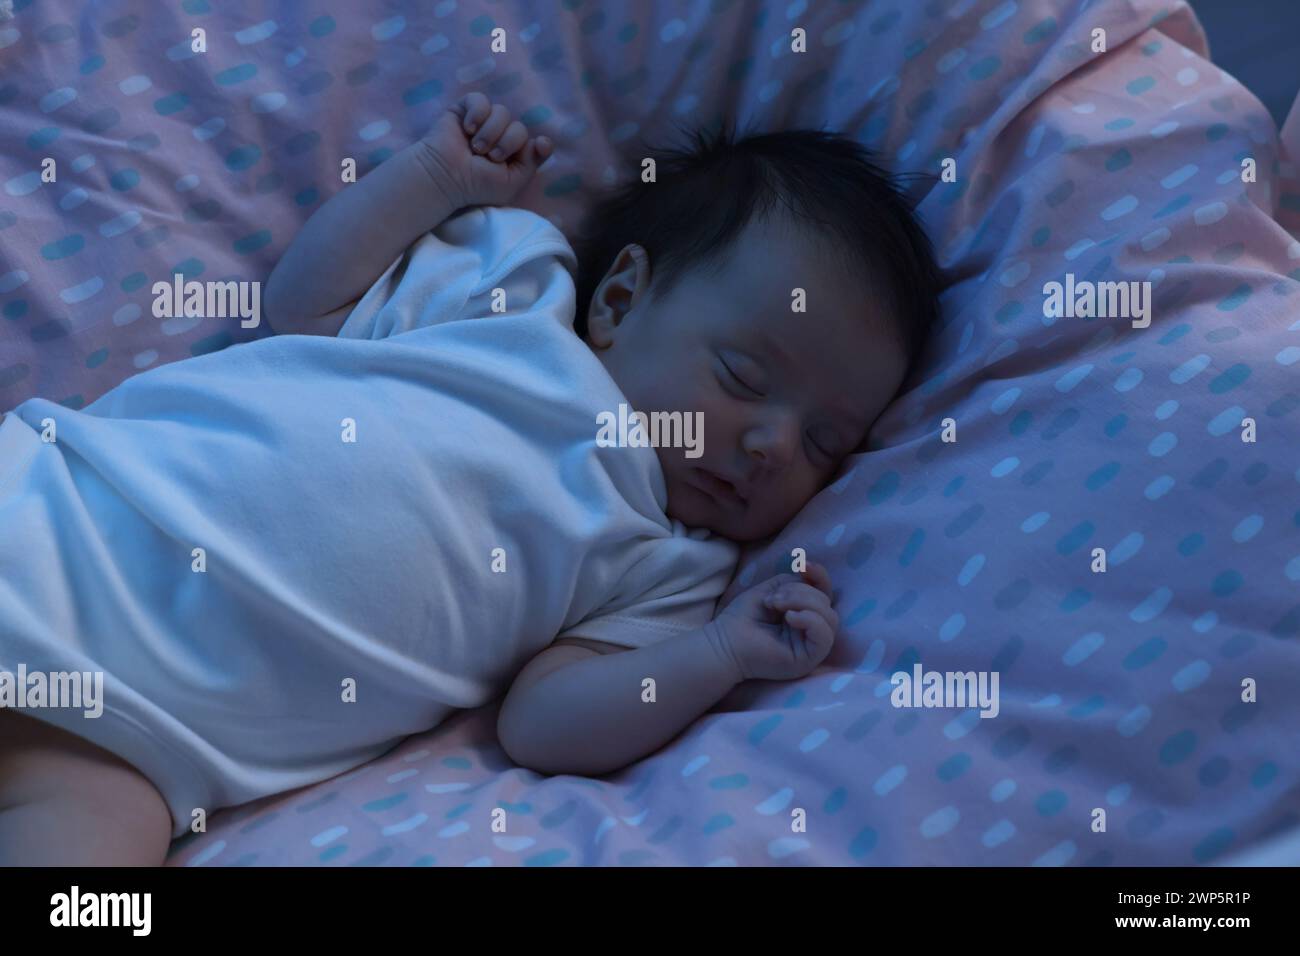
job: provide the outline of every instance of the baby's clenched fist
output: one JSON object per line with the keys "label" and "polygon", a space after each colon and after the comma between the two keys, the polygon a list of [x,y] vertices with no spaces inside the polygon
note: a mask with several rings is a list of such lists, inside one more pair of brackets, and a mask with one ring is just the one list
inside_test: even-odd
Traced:
{"label": "baby's clenched fist", "polygon": [[457,208],[473,205],[509,205],[553,152],[553,144],[544,136],[529,138],[526,128],[517,120],[512,121],[509,110],[500,104],[494,104],[481,92],[471,92],[441,114],[430,131],[413,148],[417,157],[429,173],[435,184]]}
{"label": "baby's clenched fist", "polygon": [[839,627],[839,619],[831,604],[831,581],[828,573],[822,565],[811,564],[804,574],[779,574],[740,594],[706,628],[742,679],[792,680],[810,674],[830,653]]}

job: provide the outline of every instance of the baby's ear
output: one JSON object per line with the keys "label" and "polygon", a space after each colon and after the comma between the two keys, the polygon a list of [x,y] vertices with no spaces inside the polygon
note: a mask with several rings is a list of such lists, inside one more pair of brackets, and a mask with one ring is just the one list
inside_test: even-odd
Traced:
{"label": "baby's ear", "polygon": [[593,347],[601,349],[608,348],[612,343],[613,331],[617,323],[616,313],[613,309],[593,307],[589,312],[587,320],[587,340]]}
{"label": "baby's ear", "polygon": [[640,245],[630,244],[623,248],[593,293],[588,312],[587,324],[589,344],[598,349],[609,348],[613,343],[614,332],[619,323],[625,319],[637,297],[645,294],[649,283],[648,255]]}

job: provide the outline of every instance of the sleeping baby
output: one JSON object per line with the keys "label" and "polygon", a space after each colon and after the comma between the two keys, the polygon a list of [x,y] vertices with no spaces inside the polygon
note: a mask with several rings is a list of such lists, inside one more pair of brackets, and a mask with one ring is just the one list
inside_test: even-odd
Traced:
{"label": "sleeping baby", "polygon": [[[828,573],[817,563],[765,578],[718,610],[742,544],[771,537],[832,480],[900,386],[937,310],[938,270],[904,196],[852,141],[820,131],[704,137],[682,150],[649,151],[636,179],[598,202],[574,248],[547,219],[510,205],[554,150],[481,93],[471,93],[440,116],[430,133],[332,197],[309,220],[268,279],[263,300],[273,336],[147,370],[78,411],[31,398],[0,423],[0,863],[161,863],[169,843],[217,809],[311,784],[360,765],[459,710],[502,700],[496,725],[503,750],[519,765],[546,774],[604,775],[657,751],[742,681],[800,679],[827,659],[839,627]],[[36,678],[103,675],[95,711],[33,694]],[[697,430],[625,428],[698,421]]]}

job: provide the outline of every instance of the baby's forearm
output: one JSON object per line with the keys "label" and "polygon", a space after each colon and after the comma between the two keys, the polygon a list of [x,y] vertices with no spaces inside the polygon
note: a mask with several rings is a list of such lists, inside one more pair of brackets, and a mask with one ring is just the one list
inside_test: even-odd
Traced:
{"label": "baby's forearm", "polygon": [[[498,725],[515,761],[543,774],[600,775],[627,765],[662,747],[742,681],[734,660],[721,644],[717,632],[706,626],[643,648],[585,658],[550,671],[503,706]],[[653,679],[653,700],[645,683],[646,679]]]}
{"label": "baby's forearm", "polygon": [[279,333],[309,333],[322,330],[312,328],[312,320],[358,300],[396,257],[422,234],[434,228],[457,210],[451,190],[444,188],[420,154],[424,147],[418,142],[403,149],[356,182],[343,187],[311,216],[292,242],[268,279],[263,295],[271,326]]}

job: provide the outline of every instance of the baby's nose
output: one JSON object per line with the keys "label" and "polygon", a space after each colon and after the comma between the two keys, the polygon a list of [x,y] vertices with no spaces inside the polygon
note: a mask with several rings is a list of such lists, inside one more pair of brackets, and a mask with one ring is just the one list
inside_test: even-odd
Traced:
{"label": "baby's nose", "polygon": [[764,423],[748,430],[743,438],[746,454],[767,468],[781,467],[789,462],[797,447],[799,434],[797,424],[781,421]]}

